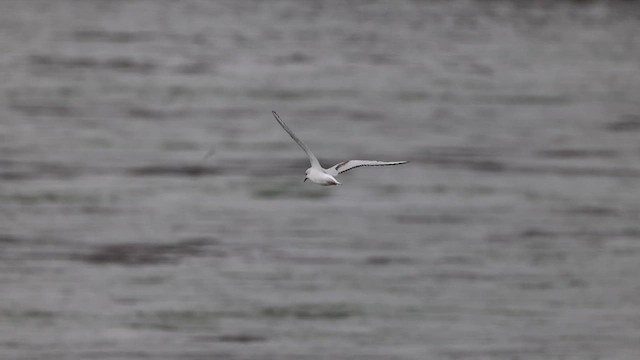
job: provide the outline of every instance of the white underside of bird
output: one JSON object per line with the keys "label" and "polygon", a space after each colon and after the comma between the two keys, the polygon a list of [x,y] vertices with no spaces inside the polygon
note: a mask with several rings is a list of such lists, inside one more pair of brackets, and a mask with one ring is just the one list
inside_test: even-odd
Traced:
{"label": "white underside of bird", "polygon": [[342,184],[334,178],[339,174],[358,167],[369,166],[383,166],[398,165],[408,163],[408,161],[390,161],[364,160],[350,160],[339,163],[331,167],[326,169],[321,166],[318,160],[315,156],[309,149],[282,120],[276,112],[272,111],[275,118],[282,127],[290,136],[306,153],[312,166],[306,170],[306,177],[304,181],[309,180],[317,184],[325,186],[338,185]]}

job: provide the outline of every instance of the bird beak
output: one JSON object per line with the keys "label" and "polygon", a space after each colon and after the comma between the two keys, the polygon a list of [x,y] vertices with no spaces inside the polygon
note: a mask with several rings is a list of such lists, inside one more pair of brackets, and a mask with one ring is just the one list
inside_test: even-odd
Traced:
{"label": "bird beak", "polygon": [[307,182],[305,181],[309,178],[305,178],[303,182]]}

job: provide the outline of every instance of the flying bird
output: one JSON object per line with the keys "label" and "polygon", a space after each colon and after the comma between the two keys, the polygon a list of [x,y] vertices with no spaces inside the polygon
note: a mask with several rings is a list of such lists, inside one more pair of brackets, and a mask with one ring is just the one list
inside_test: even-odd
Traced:
{"label": "flying bird", "polygon": [[314,154],[309,149],[295,134],[282,120],[276,112],[272,111],[275,118],[282,127],[290,136],[306,153],[312,166],[306,170],[306,176],[304,181],[309,180],[317,184],[325,186],[338,185],[342,184],[335,179],[337,175],[358,167],[369,166],[381,166],[398,165],[408,163],[408,161],[396,161],[390,162],[371,160],[350,160],[339,163],[327,169],[323,168]]}

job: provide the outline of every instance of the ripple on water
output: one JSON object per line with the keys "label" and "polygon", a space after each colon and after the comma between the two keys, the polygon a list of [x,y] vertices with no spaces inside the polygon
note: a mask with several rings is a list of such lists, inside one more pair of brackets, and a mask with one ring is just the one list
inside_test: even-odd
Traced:
{"label": "ripple on water", "polygon": [[334,304],[328,303],[303,303],[299,304],[271,306],[264,307],[260,311],[260,315],[271,318],[293,318],[307,320],[335,320],[344,319],[362,314],[362,310],[355,305],[351,304],[338,303]]}
{"label": "ripple on water", "polygon": [[131,243],[103,245],[85,255],[80,255],[78,259],[91,264],[104,265],[119,265],[130,266],[153,265],[169,263],[175,263],[186,257],[209,255],[224,256],[224,253],[218,250],[214,252],[209,251],[208,247],[217,243],[216,239],[202,238],[184,240],[176,243],[166,244],[142,243]]}

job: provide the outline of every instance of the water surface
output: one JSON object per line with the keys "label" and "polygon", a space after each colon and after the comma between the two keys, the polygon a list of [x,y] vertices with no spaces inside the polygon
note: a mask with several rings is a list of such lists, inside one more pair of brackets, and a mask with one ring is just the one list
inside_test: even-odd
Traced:
{"label": "water surface", "polygon": [[[328,2],[304,1],[32,1],[2,1],[0,8],[0,351],[6,359],[635,359],[640,358],[640,106],[636,97],[640,90],[638,4],[623,2],[565,2],[543,3],[460,1]],[[307,162],[303,153],[271,118],[271,109],[276,110],[328,166],[347,157],[412,161],[406,166],[354,170],[343,175],[341,187],[325,188],[302,182]],[[214,155],[202,164],[199,160],[213,145]]]}

